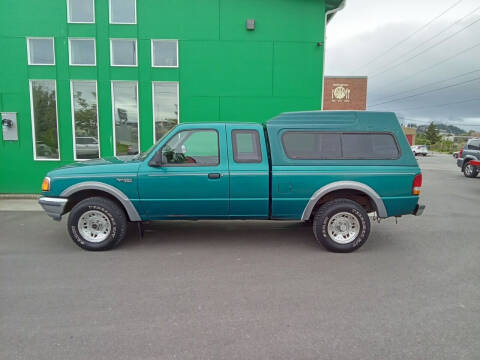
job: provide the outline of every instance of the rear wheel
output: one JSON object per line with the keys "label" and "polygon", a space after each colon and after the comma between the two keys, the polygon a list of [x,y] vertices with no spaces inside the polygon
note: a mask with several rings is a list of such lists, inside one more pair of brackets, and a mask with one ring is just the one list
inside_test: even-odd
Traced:
{"label": "rear wheel", "polygon": [[361,205],[354,201],[347,199],[335,199],[322,205],[316,213],[314,218],[313,229],[316,240],[324,246],[328,250],[335,252],[351,252],[356,250],[362,246],[368,238],[370,230],[370,220],[366,211]]}
{"label": "rear wheel", "polygon": [[68,220],[68,231],[73,241],[80,247],[84,249],[94,251],[107,250],[115,247],[122,241],[126,234],[127,228],[127,220],[123,209],[113,201],[102,197],[92,197],[81,201],[72,208]]}
{"label": "rear wheel", "polygon": [[473,178],[477,176],[478,174],[478,169],[469,162],[467,163],[466,163],[463,170],[464,176],[465,176],[469,178]]}

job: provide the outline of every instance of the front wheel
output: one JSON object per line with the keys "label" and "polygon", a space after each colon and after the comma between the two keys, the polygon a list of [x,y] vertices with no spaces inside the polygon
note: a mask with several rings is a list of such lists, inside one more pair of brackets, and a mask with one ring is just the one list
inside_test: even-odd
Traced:
{"label": "front wheel", "polygon": [[122,241],[126,234],[127,228],[127,220],[123,209],[112,200],[101,197],[93,197],[82,200],[74,206],[70,213],[68,220],[68,231],[73,241],[80,247],[86,250],[95,251],[107,250],[115,247]]}
{"label": "front wheel", "polygon": [[475,178],[478,174],[478,171],[476,167],[474,166],[469,162],[464,166],[464,168],[463,172],[465,177],[471,178]]}
{"label": "front wheel", "polygon": [[356,202],[348,199],[335,199],[322,205],[317,212],[314,218],[313,228],[314,234],[318,242],[322,244],[327,250],[335,252],[351,252],[356,250],[362,246],[368,238],[370,230],[370,220],[367,213],[363,207]]}

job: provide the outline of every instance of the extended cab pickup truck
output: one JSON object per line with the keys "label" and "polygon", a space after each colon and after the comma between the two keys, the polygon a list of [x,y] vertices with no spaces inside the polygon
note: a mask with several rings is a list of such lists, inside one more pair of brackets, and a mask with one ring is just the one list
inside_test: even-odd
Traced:
{"label": "extended cab pickup truck", "polygon": [[48,215],[58,220],[69,211],[68,230],[75,244],[87,250],[104,250],[117,246],[126,234],[127,222],[170,219],[226,219],[297,220],[312,224],[315,238],[329,250],[339,252],[348,252],[358,249],[367,240],[370,230],[369,213],[375,213],[378,218],[397,217],[408,214],[420,215],[425,207],[418,204],[422,177],[421,172],[394,113],[368,112],[332,112],[314,111],[281,114],[263,125],[252,123],[182,123],[169,132],[147,151],[136,156],[117,157],[79,162],[49,172],[42,185],[43,196],[39,201]]}

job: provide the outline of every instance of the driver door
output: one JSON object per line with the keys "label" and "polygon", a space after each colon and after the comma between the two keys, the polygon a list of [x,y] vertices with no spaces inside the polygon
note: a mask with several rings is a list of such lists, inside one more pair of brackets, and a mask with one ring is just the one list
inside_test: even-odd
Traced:
{"label": "driver door", "polygon": [[158,167],[149,166],[148,162],[144,162],[139,169],[139,194],[145,213],[149,219],[186,219],[209,218],[223,218],[229,216],[229,184],[228,161],[226,154],[226,144],[225,125],[196,125],[194,129],[182,126],[165,141],[159,150],[162,154],[162,165]]}

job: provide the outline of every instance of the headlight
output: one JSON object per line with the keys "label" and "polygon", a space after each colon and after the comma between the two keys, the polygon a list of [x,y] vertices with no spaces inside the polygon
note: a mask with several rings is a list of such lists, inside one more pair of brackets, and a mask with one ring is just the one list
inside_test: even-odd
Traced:
{"label": "headlight", "polygon": [[46,192],[50,191],[50,179],[49,177],[45,177],[43,180],[41,188],[42,191]]}

